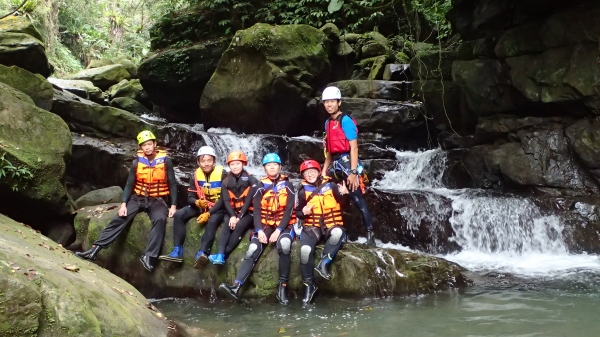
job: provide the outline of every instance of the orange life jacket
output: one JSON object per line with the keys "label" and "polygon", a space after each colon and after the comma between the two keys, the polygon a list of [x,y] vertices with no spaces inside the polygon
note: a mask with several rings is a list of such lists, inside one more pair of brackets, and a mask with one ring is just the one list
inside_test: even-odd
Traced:
{"label": "orange life jacket", "polygon": [[[286,186],[286,182],[290,180],[285,175],[281,175],[274,183],[270,178],[266,177],[261,179],[265,190],[262,197],[260,206],[261,212],[261,223],[265,226],[278,226],[283,218],[289,195]],[[288,224],[292,225],[296,223],[296,216],[293,210]]]}
{"label": "orange life jacket", "polygon": [[134,189],[134,193],[139,195],[153,197],[160,197],[169,195],[169,187],[167,183],[166,151],[157,150],[155,158],[151,161],[144,155],[143,151],[137,151],[138,161],[136,172],[136,179]]}
{"label": "orange life jacket", "polygon": [[332,189],[334,182],[328,177],[323,177],[322,183],[318,186],[308,183],[305,179],[301,182],[303,186],[305,195],[307,201],[307,205],[313,205],[312,212],[305,220],[304,225],[307,226],[321,227],[322,223],[326,228],[330,228],[334,226],[343,226],[341,207],[334,197]]}
{"label": "orange life jacket", "polygon": [[[252,186],[249,181],[250,174],[244,170],[241,174],[240,179],[248,178],[244,181],[248,181],[248,185],[240,195],[236,196],[235,192],[230,189],[230,185],[227,184],[232,174],[231,171],[224,181],[230,198],[230,204],[235,212],[239,214],[245,202],[245,199],[250,191]],[[253,212],[253,205],[251,204],[248,210]]]}

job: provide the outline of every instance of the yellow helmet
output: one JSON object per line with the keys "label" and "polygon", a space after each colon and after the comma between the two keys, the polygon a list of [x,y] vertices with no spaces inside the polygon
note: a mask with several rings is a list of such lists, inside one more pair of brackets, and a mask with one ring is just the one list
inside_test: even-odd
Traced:
{"label": "yellow helmet", "polygon": [[156,140],[156,138],[154,134],[151,131],[145,130],[141,132],[137,135],[138,146],[145,142],[149,140]]}

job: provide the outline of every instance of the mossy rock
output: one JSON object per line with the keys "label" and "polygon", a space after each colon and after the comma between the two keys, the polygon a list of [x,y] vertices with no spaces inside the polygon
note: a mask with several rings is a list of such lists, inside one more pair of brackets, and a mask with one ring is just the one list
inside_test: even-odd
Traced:
{"label": "mossy rock", "polygon": [[93,101],[93,102],[100,103],[104,101],[104,98],[102,90],[94,85],[92,82],[84,80],[70,80],[60,79],[49,77],[48,81],[55,86],[74,94],[82,98]]}
{"label": "mossy rock", "polygon": [[21,91],[31,97],[35,104],[40,108],[47,110],[51,110],[54,92],[52,84],[39,74],[34,74],[16,66],[8,67],[0,64],[0,82],[4,83],[12,87]]}
{"label": "mossy rock", "polygon": [[110,136],[116,136],[134,139],[140,131],[149,127],[137,116],[127,111],[107,106],[103,106],[79,97],[66,91],[55,90],[54,100],[52,112],[63,118],[69,125],[70,129],[76,132],[82,132],[94,134],[101,137]]}
{"label": "mossy rock", "polygon": [[308,120],[317,120],[308,117],[306,113],[306,103],[312,98],[314,90],[325,85],[330,73],[330,66],[328,57],[329,41],[323,32],[307,25],[291,25],[273,26],[266,24],[256,24],[250,28],[236,32],[228,49],[223,55],[215,72],[204,89],[200,103],[203,124],[207,127],[228,127],[237,131],[257,133],[272,133],[294,135],[304,134],[318,128],[316,124],[307,123]]}
{"label": "mossy rock", "polygon": [[26,33],[4,32],[0,32],[0,64],[7,66],[17,66],[33,73],[37,73],[47,78],[52,72],[52,70],[45,52],[44,42]]}
{"label": "mossy rock", "polygon": [[[36,107],[31,98],[20,91],[0,82],[0,153],[4,153],[13,165],[25,168],[33,174],[33,179],[19,183],[13,179],[7,179],[3,177],[0,181],[0,195],[3,202],[0,210],[9,211],[11,215],[22,211],[32,214],[31,209],[36,209],[39,216],[51,217],[55,215],[63,215],[68,213],[73,209],[67,194],[64,178],[66,167],[71,155],[71,136],[66,124],[59,116]],[[12,190],[16,184],[18,191]]]}
{"label": "mossy rock", "polygon": [[367,80],[375,80],[382,79],[382,78],[387,60],[387,55],[377,56],[373,63],[371,67],[371,70],[367,78]]}
{"label": "mossy rock", "polygon": [[168,321],[158,310],[154,311],[146,306],[147,300],[140,292],[126,282],[102,268],[84,261],[42,235],[0,214],[0,230],[3,234],[0,241],[0,336],[53,336],[57,337],[78,336],[138,336],[142,337],[167,336],[169,332]]}
{"label": "mossy rock", "polygon": [[101,58],[103,59],[95,59],[91,60],[86,69],[98,68],[115,64],[115,61],[105,58]]}
{"label": "mossy rock", "polygon": [[126,97],[135,100],[139,102],[148,108],[151,108],[152,104],[149,99],[147,94],[138,79],[134,79],[132,80],[123,80],[116,84],[112,86],[108,89],[109,95],[111,99],[122,97]]}
{"label": "mossy rock", "polygon": [[108,203],[120,203],[123,192],[123,189],[119,186],[112,186],[105,188],[101,189],[92,191],[84,195],[76,200],[76,204],[77,208],[100,205]]}
{"label": "mossy rock", "polygon": [[[332,296],[361,297],[422,294],[454,287],[464,287],[468,281],[462,274],[459,266],[442,259],[422,254],[386,249],[371,249],[355,244],[344,244],[331,266],[332,280],[328,282],[317,278],[320,291]],[[248,235],[244,236],[241,243],[228,259],[226,265],[221,267],[208,265],[199,270],[192,268],[203,230],[192,218],[186,226],[187,237],[184,246],[184,262],[180,264],[159,260],[156,269],[152,274],[145,272],[138,259],[143,254],[152,223],[144,213],[138,215],[112,246],[100,252],[97,262],[131,283],[148,297],[190,296],[209,294],[222,282],[232,283],[249,244]],[[245,286],[243,297],[274,297],[278,283],[278,253],[273,244],[266,249]],[[99,236],[102,231],[116,214],[116,204],[80,209],[75,220],[78,241],[87,249]],[[292,267],[289,285],[291,292],[299,292],[302,288],[299,260],[299,241],[294,241],[292,248]],[[166,235],[163,253],[172,251],[172,224],[170,218],[167,223]],[[318,246],[315,256],[320,256],[323,246]]]}
{"label": "mossy rock", "polygon": [[123,65],[119,64],[114,64],[101,67],[88,69],[83,70],[75,74],[67,76],[67,79],[78,80],[84,80],[91,81],[96,86],[103,90],[107,90],[111,86],[125,79],[130,79],[131,75]]}
{"label": "mossy rock", "polygon": [[323,32],[327,37],[329,39],[333,41],[338,41],[339,39],[340,31],[338,27],[333,23],[326,23],[326,24],[322,26],[319,30]]}
{"label": "mossy rock", "polygon": [[0,32],[4,32],[21,33],[26,34],[40,41],[44,42],[44,39],[41,34],[34,25],[29,19],[23,16],[8,16],[0,21]]}
{"label": "mossy rock", "polygon": [[433,50],[435,51],[422,52],[418,53],[410,62],[411,73],[417,78],[422,80],[431,79],[437,79],[452,80],[452,66],[457,57],[455,52],[441,52]]}
{"label": "mossy rock", "polygon": [[150,114],[152,112],[142,104],[135,100],[127,97],[117,97],[110,102],[111,106],[119,109],[127,111],[139,116],[146,114]]}

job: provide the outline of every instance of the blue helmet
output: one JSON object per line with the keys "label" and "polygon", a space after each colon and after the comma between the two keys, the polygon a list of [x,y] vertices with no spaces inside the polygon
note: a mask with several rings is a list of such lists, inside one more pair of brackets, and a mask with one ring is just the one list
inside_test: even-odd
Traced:
{"label": "blue helmet", "polygon": [[281,165],[281,159],[279,155],[275,153],[269,153],[264,156],[262,161],[262,165],[265,165],[269,163],[277,163]]}

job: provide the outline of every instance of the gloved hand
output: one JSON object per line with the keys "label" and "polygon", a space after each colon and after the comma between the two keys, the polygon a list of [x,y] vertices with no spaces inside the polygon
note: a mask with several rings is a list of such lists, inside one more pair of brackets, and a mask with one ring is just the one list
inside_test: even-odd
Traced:
{"label": "gloved hand", "polygon": [[198,224],[202,224],[206,223],[209,219],[210,218],[210,214],[209,212],[205,212],[201,214],[197,219]]}
{"label": "gloved hand", "polygon": [[202,209],[206,209],[208,206],[208,201],[204,199],[197,199],[195,203],[196,206]]}

